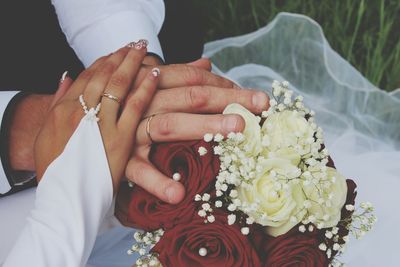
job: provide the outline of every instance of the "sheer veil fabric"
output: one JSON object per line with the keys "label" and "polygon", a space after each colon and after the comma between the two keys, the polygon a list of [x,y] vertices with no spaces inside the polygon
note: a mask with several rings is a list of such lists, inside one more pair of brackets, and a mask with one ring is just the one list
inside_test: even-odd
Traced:
{"label": "sheer veil fabric", "polygon": [[280,13],[271,23],[255,32],[245,35],[216,41],[206,44],[204,55],[213,61],[213,71],[234,80],[243,87],[262,89],[270,93],[271,82],[275,79],[289,81],[293,90],[304,96],[306,105],[315,111],[318,124],[324,129],[325,141],[339,171],[347,177],[354,179],[358,185],[358,194],[357,201],[371,201],[375,206],[378,219],[375,229],[360,241],[351,240],[342,260],[350,266],[398,266],[397,255],[400,236],[400,215],[398,205],[400,198],[398,191],[400,187],[400,89],[388,93],[375,87],[344,59],[330,47],[320,26],[314,21],[303,15]]}

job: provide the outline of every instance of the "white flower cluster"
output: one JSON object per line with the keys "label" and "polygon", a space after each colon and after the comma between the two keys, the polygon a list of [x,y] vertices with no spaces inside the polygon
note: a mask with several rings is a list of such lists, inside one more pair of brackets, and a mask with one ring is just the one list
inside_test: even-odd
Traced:
{"label": "white flower cluster", "polygon": [[203,218],[204,218],[204,223],[211,223],[215,222],[215,218],[213,214],[212,216],[213,209],[211,207],[210,198],[211,198],[210,194],[206,193],[205,192],[202,196],[198,194],[195,197],[195,201],[201,201],[205,202],[201,205],[202,209],[198,211],[198,215]]}
{"label": "white flower cluster", "polygon": [[[371,230],[373,226],[377,221],[377,217],[373,214],[374,208],[370,202],[363,202],[362,204],[361,202],[359,209],[357,209],[357,211],[361,209],[362,211],[358,214],[359,213],[354,213],[351,218],[351,221],[349,225],[349,229],[352,234],[358,239],[362,238],[365,234]],[[348,208],[347,206],[346,209]]]}
{"label": "white flower cluster", "polygon": [[320,229],[336,226],[340,219],[340,211],[346,201],[347,187],[344,177],[337,173],[335,169],[327,167],[329,153],[323,146],[323,130],[316,125],[314,118],[315,113],[304,106],[302,97],[298,96],[293,101],[293,92],[288,89],[288,83],[274,81],[273,86],[273,97],[270,101],[270,108],[262,113],[262,118],[257,116],[238,104],[232,104],[226,107],[224,114],[240,114],[247,123],[243,133],[231,133],[214,148],[214,153],[220,157],[221,168],[215,184],[218,206],[222,206],[218,201],[229,201],[227,208],[231,213],[227,221],[232,222],[236,211],[242,211],[247,215],[246,222],[255,222],[267,227],[267,232],[274,236],[284,234],[300,222],[304,224],[312,223]]}
{"label": "white flower cluster", "polygon": [[[339,222],[339,224],[343,224],[356,239],[362,238],[366,233],[370,231],[377,220],[377,217],[373,214],[374,208],[370,202],[362,202],[357,210],[354,206],[349,204],[345,206],[347,211],[354,212],[351,217],[345,219]],[[333,258],[329,266],[330,267],[343,267],[346,265],[337,258],[345,251],[345,249],[347,244],[349,240],[349,236],[339,236],[337,227],[333,227],[331,231],[326,231],[325,236],[326,237],[325,242],[320,244],[319,247],[320,250],[326,251],[327,257],[331,258],[332,250],[337,251],[338,253],[335,258]],[[360,214],[355,212],[361,210]],[[328,240],[331,239],[333,243]]]}
{"label": "white flower cluster", "polygon": [[137,253],[141,256],[136,260],[136,266],[149,267],[149,266],[156,267],[162,266],[158,259],[157,253],[152,253],[148,254],[148,250],[150,249],[160,240],[164,233],[165,232],[161,229],[151,232],[147,232],[143,233],[138,231],[134,233],[134,238],[136,242],[131,248],[127,251],[128,255],[132,255],[133,253]]}

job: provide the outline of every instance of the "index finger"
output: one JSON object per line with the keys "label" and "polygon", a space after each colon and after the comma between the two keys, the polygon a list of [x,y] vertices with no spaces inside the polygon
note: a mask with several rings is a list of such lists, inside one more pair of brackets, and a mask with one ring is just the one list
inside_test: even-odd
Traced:
{"label": "index finger", "polygon": [[[158,66],[161,71],[164,75],[160,79],[158,87],[160,89],[166,89],[179,87],[192,86],[211,86],[225,88],[241,88],[230,80],[212,73],[202,68],[184,64],[176,64],[172,65]],[[134,87],[136,88],[140,83],[144,76],[146,71],[150,70],[150,66],[144,66],[139,73],[139,77],[143,77],[135,81]]]}

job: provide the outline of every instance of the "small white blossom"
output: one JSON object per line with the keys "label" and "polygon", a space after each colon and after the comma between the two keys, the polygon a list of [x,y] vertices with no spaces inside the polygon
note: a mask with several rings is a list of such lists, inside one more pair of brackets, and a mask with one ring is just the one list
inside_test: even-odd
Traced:
{"label": "small white blossom", "polygon": [[204,193],[202,197],[202,201],[209,201],[211,196],[209,195],[211,194],[205,193]]}
{"label": "small white blossom", "polygon": [[214,136],[214,141],[217,142],[221,142],[224,138],[222,134],[218,133]]}
{"label": "small white blossom", "polygon": [[218,146],[215,146],[214,149],[214,154],[218,155],[222,155],[223,151],[222,147]]}
{"label": "small white blossom", "polygon": [[241,233],[244,235],[248,235],[250,230],[249,227],[244,227],[242,228],[241,229]]}
{"label": "small white blossom", "polygon": [[199,212],[198,210],[198,215],[201,217],[206,217],[206,215],[207,215],[205,210],[200,210]]}
{"label": "small white blossom", "polygon": [[341,247],[338,243],[334,243],[333,248],[333,250],[338,251],[339,251]]}
{"label": "small white blossom", "polygon": [[222,207],[222,201],[218,200],[215,202],[215,207],[219,208]]}
{"label": "small white blossom", "polygon": [[326,251],[327,247],[326,244],[322,243],[318,246],[320,250],[325,251]]}
{"label": "small white blossom", "polygon": [[231,205],[230,203],[227,209],[230,211],[235,211],[237,207],[236,208],[236,204],[235,206],[232,202]]}
{"label": "small white blossom", "polygon": [[304,225],[300,225],[299,227],[299,231],[303,233],[306,231],[306,227]]}
{"label": "small white blossom", "polygon": [[213,135],[210,133],[206,133],[204,136],[204,141],[207,142],[211,142],[213,139]]}
{"label": "small white blossom", "polygon": [[206,211],[210,210],[211,207],[209,203],[204,203],[203,205],[202,203],[202,208]]}
{"label": "small white blossom", "polygon": [[326,254],[329,260],[331,257],[331,251],[332,253],[331,249],[328,249],[326,253]]}
{"label": "small white blossom", "polygon": [[233,225],[235,223],[236,219],[236,215],[235,214],[232,214],[228,215],[228,225]]}
{"label": "small white blossom", "polygon": [[253,224],[255,222],[254,218],[250,217],[249,216],[246,220],[246,223],[249,225]]}
{"label": "small white blossom", "polygon": [[216,195],[217,197],[221,197],[223,194],[224,193],[220,190],[216,190]]}
{"label": "small white blossom", "polygon": [[332,232],[328,231],[326,231],[325,234],[326,238],[331,239],[333,236]]}
{"label": "small white blossom", "polygon": [[205,147],[201,146],[198,148],[198,154],[199,152],[200,156],[204,156],[207,152],[207,149]]}
{"label": "small white blossom", "polygon": [[215,222],[215,217],[212,215],[211,215],[207,217],[208,222],[212,223]]}
{"label": "small white blossom", "polygon": [[235,198],[239,195],[238,194],[237,190],[231,190],[230,194],[229,195],[230,197]]}

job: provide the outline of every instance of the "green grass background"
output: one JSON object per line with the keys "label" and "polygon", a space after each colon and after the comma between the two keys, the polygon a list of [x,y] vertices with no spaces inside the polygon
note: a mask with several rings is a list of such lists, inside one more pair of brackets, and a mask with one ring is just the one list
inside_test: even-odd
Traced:
{"label": "green grass background", "polygon": [[400,0],[286,0],[194,0],[195,5],[202,15],[204,26],[206,30],[206,41],[216,40],[225,37],[239,35],[250,32],[264,26],[269,22],[280,12],[290,12],[304,14],[316,20],[322,27],[326,37],[332,47],[355,67],[374,84],[385,90],[390,91],[400,87]]}

